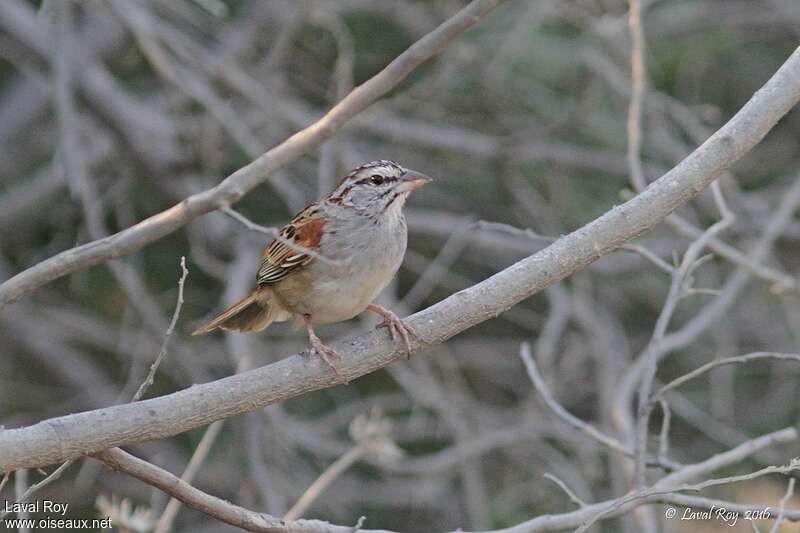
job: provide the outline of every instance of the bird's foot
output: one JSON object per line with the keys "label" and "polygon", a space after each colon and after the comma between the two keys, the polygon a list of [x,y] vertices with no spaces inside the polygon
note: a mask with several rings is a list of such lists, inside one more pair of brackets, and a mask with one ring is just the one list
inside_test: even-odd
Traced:
{"label": "bird's foot", "polygon": [[337,351],[323,343],[316,335],[310,335],[309,337],[311,345],[310,353],[319,356],[337,375],[341,375],[336,364],[341,358]]}
{"label": "bird's foot", "polygon": [[384,320],[375,328],[387,328],[393,342],[397,341],[398,337],[402,338],[404,344],[406,349],[407,358],[410,359],[412,354],[410,338],[418,336],[412,327],[404,323],[394,312],[373,304],[371,304],[368,309],[382,316]]}
{"label": "bird's foot", "polygon": [[318,355],[337,375],[341,375],[336,365],[336,364],[342,357],[332,348],[324,344],[315,333],[312,326],[310,315],[303,315],[303,320],[306,326],[311,346],[310,353]]}

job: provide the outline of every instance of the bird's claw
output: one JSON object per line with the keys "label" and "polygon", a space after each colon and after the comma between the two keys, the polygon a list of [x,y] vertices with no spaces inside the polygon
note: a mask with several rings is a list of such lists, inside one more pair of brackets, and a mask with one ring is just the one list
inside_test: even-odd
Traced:
{"label": "bird's claw", "polygon": [[311,346],[310,353],[318,355],[337,375],[341,375],[336,365],[336,364],[341,358],[337,351],[323,343],[318,337],[310,337]]}
{"label": "bird's claw", "polygon": [[408,360],[412,357],[410,337],[417,337],[416,333],[412,327],[404,323],[397,315],[392,312],[387,310],[382,311],[383,321],[375,328],[387,328],[393,343],[397,341],[398,336],[401,337],[405,346]]}

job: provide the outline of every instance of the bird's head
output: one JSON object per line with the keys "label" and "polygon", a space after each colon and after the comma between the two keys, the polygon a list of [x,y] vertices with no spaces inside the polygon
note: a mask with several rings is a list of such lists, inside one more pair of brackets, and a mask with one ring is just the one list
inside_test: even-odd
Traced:
{"label": "bird's head", "polygon": [[406,199],[411,192],[430,182],[432,178],[418,172],[404,168],[395,162],[386,160],[379,160],[364,164],[354,169],[343,178],[336,189],[331,195],[329,200],[342,206],[354,209],[369,216],[377,216],[388,213],[399,213]]}

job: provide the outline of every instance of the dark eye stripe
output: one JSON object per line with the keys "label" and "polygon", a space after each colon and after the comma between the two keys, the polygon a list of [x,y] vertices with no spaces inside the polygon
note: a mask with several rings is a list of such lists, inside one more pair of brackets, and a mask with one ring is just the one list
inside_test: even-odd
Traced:
{"label": "dark eye stripe", "polygon": [[[397,178],[392,176],[384,176],[375,174],[359,180],[355,183],[360,185],[361,184],[374,183],[372,184],[380,185],[389,182],[393,182],[397,180]],[[377,183],[375,178],[378,178]]]}

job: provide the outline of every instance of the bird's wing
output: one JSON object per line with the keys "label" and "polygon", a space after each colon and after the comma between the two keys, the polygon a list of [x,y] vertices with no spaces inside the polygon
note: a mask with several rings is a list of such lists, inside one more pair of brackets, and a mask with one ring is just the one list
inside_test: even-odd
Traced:
{"label": "bird's wing", "polygon": [[[315,203],[309,206],[302,211],[288,224],[279,233],[280,238],[272,241],[264,250],[262,254],[262,263],[257,275],[257,285],[273,284],[283,279],[296,269],[305,265],[312,261],[313,257],[302,249],[317,251],[323,234],[323,230],[326,220],[319,209],[319,205]],[[296,247],[288,246],[287,242],[292,243]]]}

